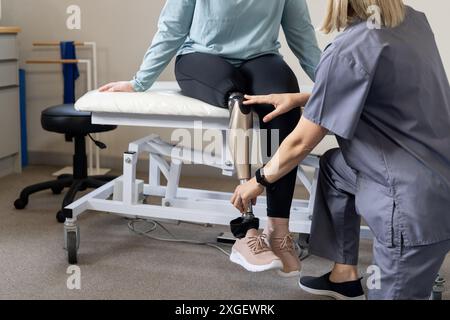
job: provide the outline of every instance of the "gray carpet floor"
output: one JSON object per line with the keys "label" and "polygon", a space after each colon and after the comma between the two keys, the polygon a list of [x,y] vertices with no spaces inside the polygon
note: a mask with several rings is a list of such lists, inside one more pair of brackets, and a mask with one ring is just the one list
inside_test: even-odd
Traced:
{"label": "gray carpet floor", "polygon": [[[130,232],[125,219],[108,214],[90,213],[80,218],[81,246],[79,252],[79,265],[81,272],[81,290],[68,290],[66,283],[68,278],[66,253],[63,249],[63,227],[55,221],[55,214],[62,200],[63,195],[56,196],[47,191],[33,196],[27,209],[23,211],[13,209],[13,202],[22,188],[31,184],[51,179],[51,173],[57,168],[45,167],[29,167],[20,175],[13,175],[0,179],[0,299],[236,299],[240,300],[263,299],[318,299],[298,289],[297,279],[282,279],[274,272],[252,274],[229,262],[227,257],[214,248],[196,245],[162,242],[146,238]],[[226,231],[227,227],[207,227],[188,224],[166,224],[167,228],[177,237],[212,242],[221,231]],[[234,184],[231,180],[211,180],[187,178],[181,182],[185,186],[201,188],[208,184],[214,183],[217,190],[233,190]],[[303,273],[309,275],[319,275],[329,270],[331,263],[316,257],[311,257],[303,262]],[[362,241],[360,253],[360,270],[362,275],[371,261],[371,242]],[[450,280],[450,259],[448,258],[443,268],[445,277]],[[154,235],[167,236],[163,231],[157,231]],[[450,299],[448,289],[444,297]]]}

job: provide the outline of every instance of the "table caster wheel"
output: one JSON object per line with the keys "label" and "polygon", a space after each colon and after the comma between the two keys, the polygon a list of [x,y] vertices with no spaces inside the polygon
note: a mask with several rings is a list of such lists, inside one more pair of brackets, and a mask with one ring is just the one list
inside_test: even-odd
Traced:
{"label": "table caster wheel", "polygon": [[25,208],[27,206],[28,202],[29,201],[20,198],[18,199],[14,202],[14,207],[19,210],[21,210]]}
{"label": "table caster wheel", "polygon": [[57,221],[60,223],[64,223],[66,219],[66,218],[62,210],[61,210],[57,212],[56,217]]}
{"label": "table caster wheel", "polygon": [[430,300],[442,300],[443,296],[443,292],[445,291],[445,280],[443,277],[439,276],[438,276],[435,281],[433,288],[433,289]]}
{"label": "table caster wheel", "polygon": [[310,235],[308,234],[299,234],[298,245],[299,245],[301,249],[305,249],[309,248]]}
{"label": "table caster wheel", "polygon": [[299,257],[302,261],[308,258],[309,256],[309,245],[310,235],[308,234],[299,234],[299,237],[297,242],[298,248]]}
{"label": "table caster wheel", "polygon": [[432,293],[431,300],[435,300],[440,301],[442,300],[442,292],[435,292],[433,291]]}
{"label": "table caster wheel", "polygon": [[78,245],[77,232],[71,231],[72,232],[67,232],[66,239],[67,243],[66,243],[68,255],[68,263],[72,265],[77,263],[77,255]]}

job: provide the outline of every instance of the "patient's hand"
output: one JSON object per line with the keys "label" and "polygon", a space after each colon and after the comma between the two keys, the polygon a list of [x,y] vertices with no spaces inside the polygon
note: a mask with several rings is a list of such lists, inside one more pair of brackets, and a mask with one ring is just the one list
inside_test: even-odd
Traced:
{"label": "patient's hand", "polygon": [[310,97],[310,94],[302,93],[290,93],[286,94],[276,94],[257,96],[245,95],[246,100],[243,105],[264,104],[269,104],[274,106],[275,110],[262,119],[266,123],[281,115],[290,111],[295,108],[299,108],[304,106],[308,101]]}
{"label": "patient's hand", "polygon": [[127,81],[119,81],[121,82],[116,82],[110,83],[101,87],[99,90],[101,92],[135,92],[131,82]]}

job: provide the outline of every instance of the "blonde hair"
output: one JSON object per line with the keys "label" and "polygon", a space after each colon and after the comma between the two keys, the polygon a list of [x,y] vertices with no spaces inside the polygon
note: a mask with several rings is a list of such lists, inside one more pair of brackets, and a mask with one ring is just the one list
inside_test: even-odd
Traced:
{"label": "blonde hair", "polygon": [[371,6],[375,6],[380,9],[381,21],[383,26],[391,28],[398,26],[405,20],[405,6],[402,0],[328,0],[326,17],[321,28],[322,31],[328,34],[334,31],[340,31],[346,28],[349,24],[358,19],[366,21],[372,16]]}

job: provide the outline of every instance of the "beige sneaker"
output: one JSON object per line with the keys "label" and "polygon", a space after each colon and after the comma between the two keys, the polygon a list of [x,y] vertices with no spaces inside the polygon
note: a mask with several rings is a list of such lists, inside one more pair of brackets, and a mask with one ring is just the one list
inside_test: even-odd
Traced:
{"label": "beige sneaker", "polygon": [[280,276],[287,277],[296,277],[300,275],[301,267],[301,262],[295,249],[293,237],[289,233],[282,237],[277,237],[273,235],[269,238],[269,244],[274,254],[278,256],[281,260],[283,264],[283,268],[281,270],[277,270]]}
{"label": "beige sneaker", "polygon": [[235,244],[233,245],[232,252],[230,256],[230,261],[239,265],[240,265],[250,272],[260,272],[275,269],[279,269],[283,268],[282,262],[270,249],[266,241],[266,235],[263,234],[259,235],[256,230],[250,230],[245,238],[236,240]]}

